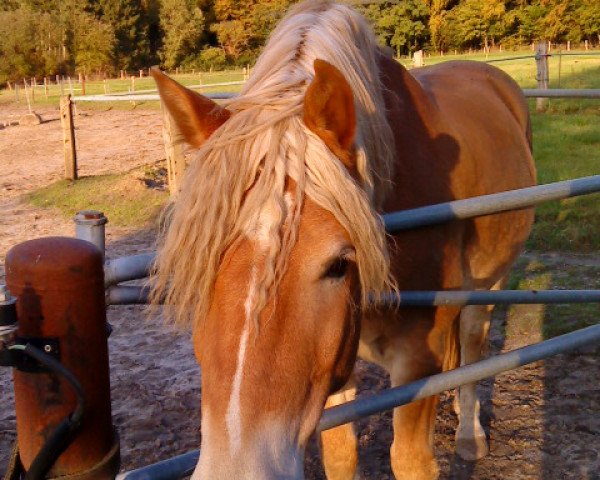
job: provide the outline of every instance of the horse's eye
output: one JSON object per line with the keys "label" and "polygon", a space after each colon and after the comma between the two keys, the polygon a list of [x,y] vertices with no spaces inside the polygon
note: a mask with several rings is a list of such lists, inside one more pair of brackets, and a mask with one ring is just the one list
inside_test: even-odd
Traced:
{"label": "horse's eye", "polygon": [[348,269],[349,261],[344,258],[338,258],[331,264],[323,276],[324,278],[328,278],[337,279],[344,277]]}

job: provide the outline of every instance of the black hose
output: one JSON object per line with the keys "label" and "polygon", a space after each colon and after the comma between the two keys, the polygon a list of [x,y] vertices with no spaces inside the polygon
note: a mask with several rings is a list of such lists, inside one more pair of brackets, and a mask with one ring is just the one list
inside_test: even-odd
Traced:
{"label": "black hose", "polygon": [[33,358],[56,374],[65,378],[74,390],[77,398],[77,405],[73,413],[66,417],[54,430],[50,435],[34,459],[25,476],[25,480],[43,480],[55,462],[71,443],[81,425],[82,419],[85,409],[85,397],[83,389],[77,378],[56,359],[27,343],[23,353]]}

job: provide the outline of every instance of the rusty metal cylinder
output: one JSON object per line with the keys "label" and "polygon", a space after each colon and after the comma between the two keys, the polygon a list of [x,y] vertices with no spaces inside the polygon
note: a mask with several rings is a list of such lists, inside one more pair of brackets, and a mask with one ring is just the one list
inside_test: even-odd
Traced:
{"label": "rusty metal cylinder", "polygon": [[[50,237],[25,242],[16,246],[9,251],[6,258],[6,277],[8,288],[17,297],[18,337],[23,339],[48,339],[57,341],[59,361],[79,379],[85,393],[86,407],[80,430],[74,441],[60,456],[46,477],[71,476],[80,480],[114,478],[119,469],[119,449],[111,418],[110,389],[102,253],[88,242],[72,238]],[[65,379],[52,373],[26,372],[15,369],[14,380],[18,444],[21,461],[26,471],[55,427],[76,408],[75,393]],[[44,347],[42,340],[42,347],[48,354],[53,347]]]}

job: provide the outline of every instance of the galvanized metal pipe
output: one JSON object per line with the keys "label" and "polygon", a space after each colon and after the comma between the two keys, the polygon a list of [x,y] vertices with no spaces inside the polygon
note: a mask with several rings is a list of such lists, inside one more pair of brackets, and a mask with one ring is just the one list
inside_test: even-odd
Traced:
{"label": "galvanized metal pipe", "polygon": [[576,179],[541,185],[449,202],[407,210],[389,213],[383,216],[386,229],[389,233],[394,233],[415,228],[434,225],[458,219],[472,218],[532,206],[547,201],[600,192],[600,174]]}
{"label": "galvanized metal pipe", "polygon": [[577,98],[600,99],[600,89],[523,89],[523,93],[525,97],[542,98]]}
{"label": "galvanized metal pipe", "polygon": [[[384,411],[455,388],[466,383],[470,383],[555,355],[568,352],[589,344],[600,342],[600,324],[567,334],[533,345],[495,356],[479,362],[416,381],[404,386],[393,388],[372,396],[356,400],[325,410],[317,429],[319,432]],[[169,480],[178,479],[190,474],[196,466],[200,452],[196,450],[158,463],[120,474],[116,480]]]}
{"label": "galvanized metal pipe", "polygon": [[103,212],[92,210],[84,210],[77,213],[73,219],[76,226],[76,238],[87,241],[95,245],[101,252],[104,257],[105,253],[105,225],[108,221]]}
{"label": "galvanized metal pipe", "polygon": [[[159,94],[136,94],[132,93],[127,95],[92,95],[72,97],[72,101],[76,103],[79,102],[107,102],[130,101],[159,101],[160,99]],[[231,93],[203,93],[203,96],[216,100],[233,98],[237,96],[237,94]]]}
{"label": "galvanized metal pipe", "polygon": [[456,306],[473,305],[529,304],[556,304],[579,303],[589,303],[600,302],[600,290],[501,290],[499,291],[401,291],[398,295],[391,293],[384,297],[383,302],[387,307],[404,306],[419,306],[426,307],[452,305]]}
{"label": "galvanized metal pipe", "polygon": [[149,304],[150,286],[135,286],[113,285],[107,287],[105,294],[107,306],[112,305],[126,305],[145,304]]}
{"label": "galvanized metal pipe", "polygon": [[400,387],[392,388],[373,396],[356,400],[342,405],[325,410],[317,430],[322,431],[371,415],[419,400],[465,384],[472,383],[527,364],[559,354],[568,352],[583,346],[600,342],[600,324],[598,324],[547,340],[542,342],[509,352],[491,357],[479,362],[425,378]]}
{"label": "galvanized metal pipe", "polygon": [[[468,305],[534,304],[589,303],[600,302],[600,290],[501,290],[499,291],[402,291],[397,295],[391,292],[383,297],[383,306],[393,308],[397,306],[416,306],[425,307],[451,305],[461,306]],[[148,286],[128,286],[114,285],[107,288],[106,293],[107,305],[148,304],[149,290]]]}
{"label": "galvanized metal pipe", "polygon": [[176,456],[166,460],[134,470],[128,472],[124,472],[117,475],[116,480],[170,480],[182,478],[191,475],[195,468],[199,458],[200,452],[198,449],[181,455]]}
{"label": "galvanized metal pipe", "polygon": [[104,265],[105,286],[114,285],[121,282],[144,278],[148,275],[156,257],[156,253],[148,253],[122,257],[106,261]]}

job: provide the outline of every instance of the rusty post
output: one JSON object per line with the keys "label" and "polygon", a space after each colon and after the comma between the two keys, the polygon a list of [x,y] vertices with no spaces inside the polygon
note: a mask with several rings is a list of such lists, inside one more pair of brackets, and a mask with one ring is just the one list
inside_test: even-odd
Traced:
{"label": "rusty post", "polygon": [[[58,341],[59,361],[77,377],[83,388],[86,399],[86,408],[79,433],[54,464],[47,476],[51,478],[66,476],[80,480],[101,480],[114,478],[119,469],[119,454],[118,439],[112,427],[103,269],[103,259],[99,250],[88,242],[71,238],[49,237],[21,243],[10,250],[6,258],[6,278],[9,289],[17,298],[18,336],[29,341],[51,339]],[[25,470],[29,469],[34,459],[50,435],[60,422],[76,408],[76,397],[68,382],[53,373],[29,372],[14,370],[14,381],[18,443],[20,458]]]}

